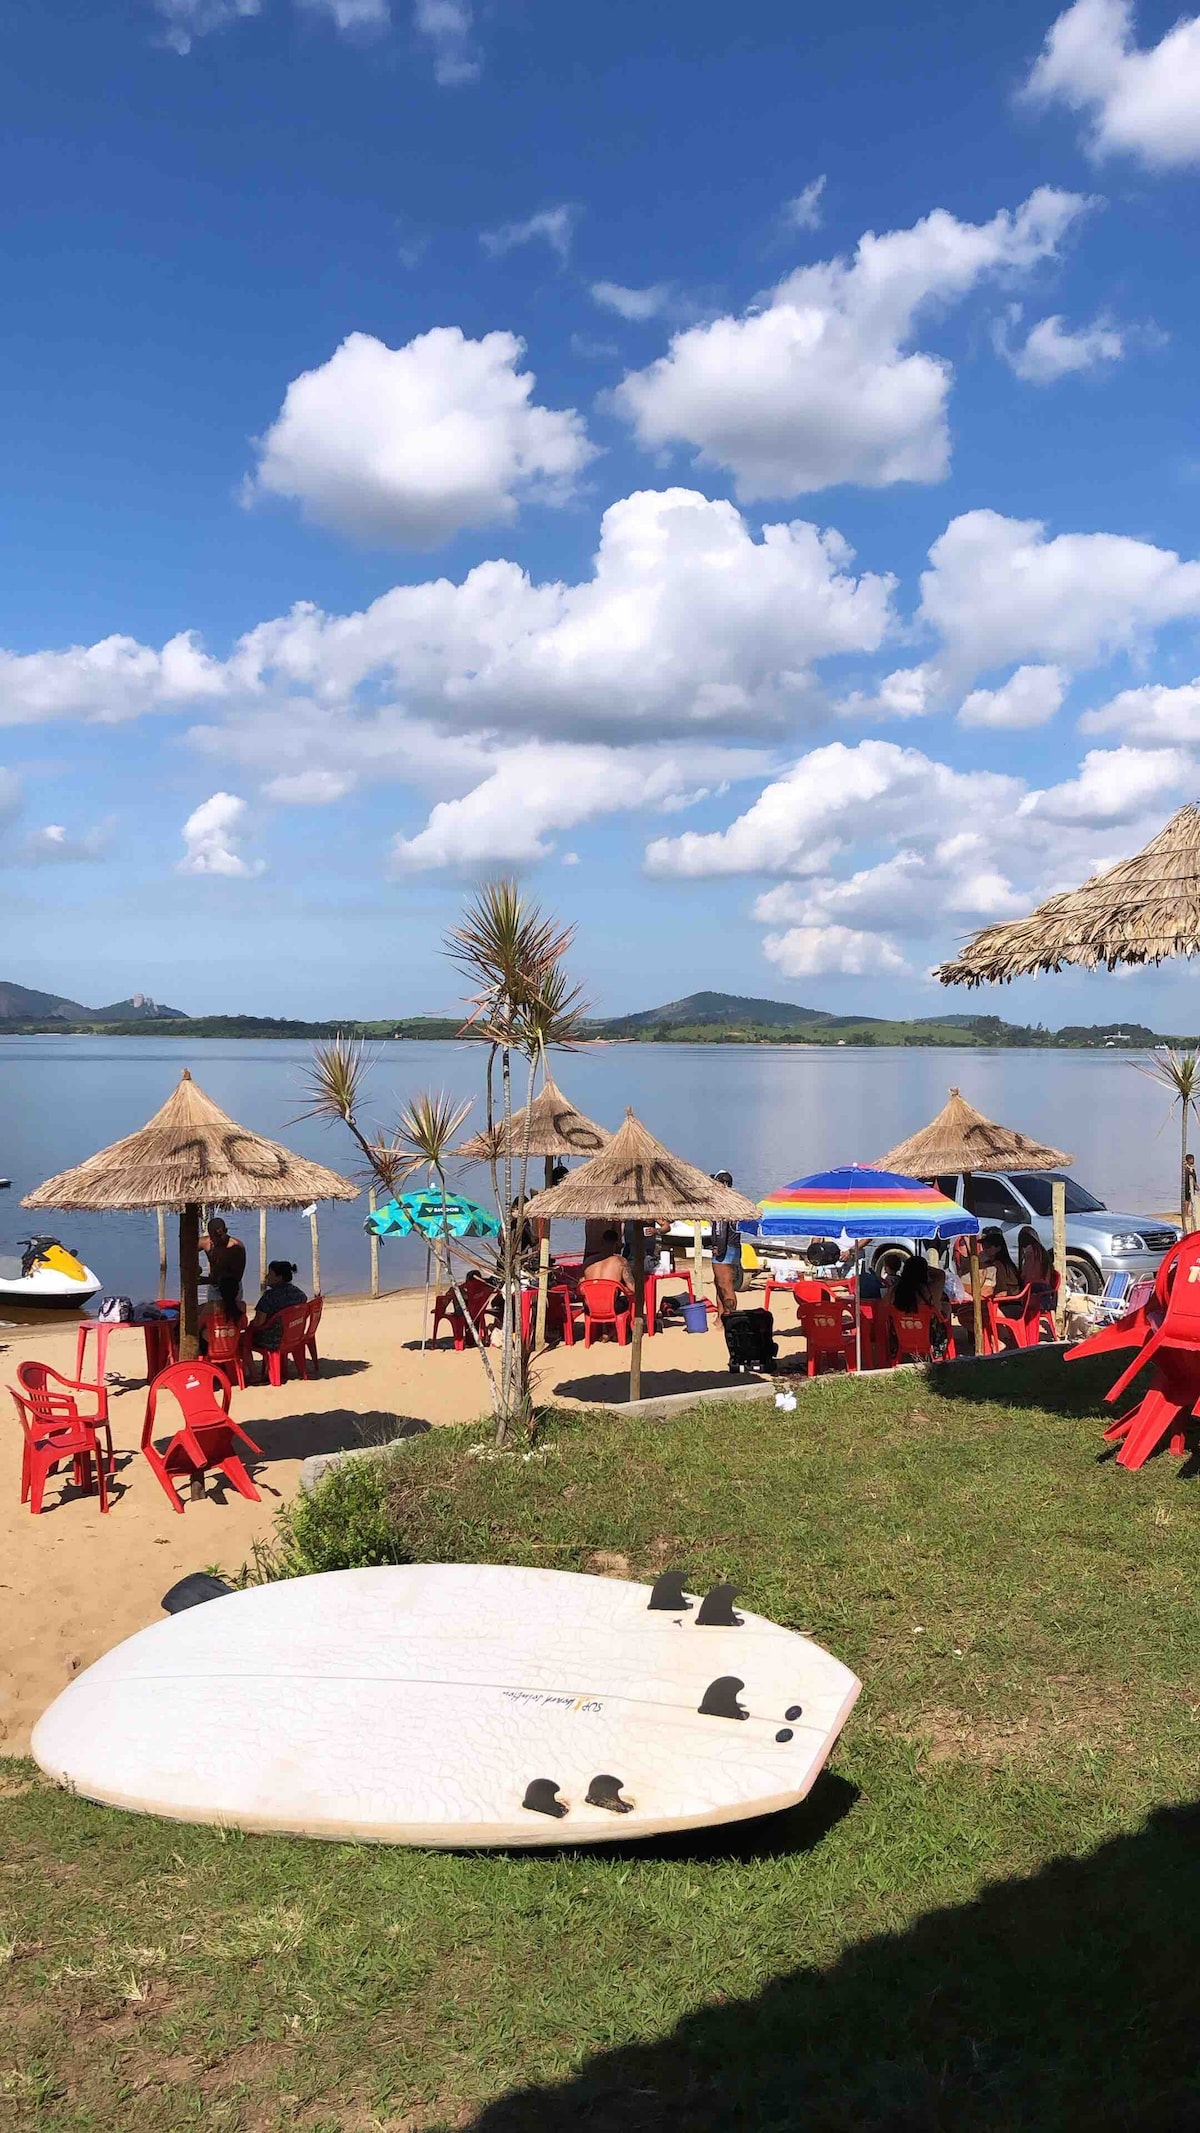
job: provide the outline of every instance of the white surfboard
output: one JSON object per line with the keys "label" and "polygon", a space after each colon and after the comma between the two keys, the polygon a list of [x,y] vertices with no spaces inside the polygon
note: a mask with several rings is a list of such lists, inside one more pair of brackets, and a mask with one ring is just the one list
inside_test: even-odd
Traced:
{"label": "white surfboard", "polygon": [[854,1674],[810,1640],[741,1609],[727,1627],[701,1623],[702,1602],[677,1590],[674,1609],[651,1608],[652,1587],[571,1573],[506,1566],[431,1565],[353,1570],[253,1587],[180,1612],[126,1640],[73,1680],[33,1730],[32,1752],[45,1773],[91,1800],[172,1818],[296,1835],[451,1847],[524,1846],[621,1840],[757,1816],[801,1801],[822,1769],[861,1688]]}

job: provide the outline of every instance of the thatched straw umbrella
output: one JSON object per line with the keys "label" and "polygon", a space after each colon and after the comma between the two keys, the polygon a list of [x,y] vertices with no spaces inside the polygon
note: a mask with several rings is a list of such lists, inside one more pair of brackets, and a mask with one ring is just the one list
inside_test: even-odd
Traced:
{"label": "thatched straw umbrella", "polygon": [[1087,969],[1156,963],[1169,958],[1200,953],[1200,804],[1183,806],[1140,853],[1089,879],[1080,888],[1052,896],[1027,917],[986,927],[968,941],[957,956],[939,967],[938,975],[944,984],[982,985],[1078,964]]}
{"label": "thatched straw umbrella", "polygon": [[668,1151],[628,1109],[624,1122],[605,1148],[557,1185],[531,1199],[527,1212],[532,1220],[607,1218],[636,1224],[633,1268],[635,1279],[634,1315],[630,1375],[630,1399],[640,1398],[641,1355],[645,1316],[643,1224],[658,1221],[753,1220],[758,1216],[755,1204]]}
{"label": "thatched straw umbrella", "polygon": [[[494,1165],[505,1157],[524,1164],[529,1157],[544,1159],[544,1187],[552,1188],[555,1162],[596,1155],[611,1139],[609,1132],[579,1112],[548,1075],[542,1088],[532,1102],[512,1115],[506,1132],[502,1121],[468,1139],[455,1153],[463,1161],[487,1161]],[[545,1341],[549,1266],[549,1223],[542,1226],[539,1250],[539,1275],[535,1338],[539,1347]]]}
{"label": "thatched straw umbrella", "polygon": [[[1012,1170],[1058,1170],[1069,1164],[1073,1157],[987,1118],[964,1099],[958,1087],[951,1087],[948,1101],[933,1121],[877,1160],[880,1168],[930,1181],[946,1174],[970,1176],[977,1171]],[[978,1263],[978,1238],[970,1239],[971,1281],[977,1352],[983,1345]],[[1064,1287],[1065,1268],[1060,1268],[1060,1287]]]}
{"label": "thatched straw umbrella", "polygon": [[145,1211],[161,1209],[179,1212],[180,1314],[180,1358],[193,1361],[198,1353],[199,1226],[201,1206],[247,1209],[298,1208],[321,1199],[352,1200],[359,1188],[337,1174],[239,1126],[201,1090],[186,1068],[173,1095],[143,1128],[44,1184],[21,1202],[27,1208],[78,1211]]}

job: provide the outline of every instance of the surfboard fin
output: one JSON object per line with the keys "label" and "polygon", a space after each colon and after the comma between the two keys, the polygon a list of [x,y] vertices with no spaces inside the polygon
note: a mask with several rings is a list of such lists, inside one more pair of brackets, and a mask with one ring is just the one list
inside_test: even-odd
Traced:
{"label": "surfboard fin", "polygon": [[613,1775],[601,1773],[593,1777],[586,1796],[586,1803],[618,1813],[625,1814],[631,1812],[634,1803],[621,1797],[621,1780]]}
{"label": "surfboard fin", "polygon": [[738,1701],[738,1693],[746,1686],[740,1678],[725,1675],[714,1680],[705,1691],[698,1710],[701,1715],[712,1715],[727,1718],[745,1720],[749,1715],[747,1711]]}
{"label": "surfboard fin", "polygon": [[733,1583],[718,1583],[706,1595],[702,1601],[696,1619],[699,1626],[742,1626],[743,1618],[734,1611],[732,1603],[737,1589]]}
{"label": "surfboard fin", "polygon": [[224,1579],[207,1572],[196,1572],[183,1577],[163,1596],[160,1604],[165,1612],[174,1614],[231,1593],[235,1588]]}
{"label": "surfboard fin", "polygon": [[556,1797],[558,1789],[557,1781],[546,1778],[536,1778],[528,1785],[522,1804],[525,1809],[561,1819],[568,1813],[567,1806]]}
{"label": "surfboard fin", "polygon": [[661,1611],[680,1612],[690,1610],[692,1603],[683,1596],[684,1571],[670,1570],[662,1574],[654,1583],[647,1611]]}

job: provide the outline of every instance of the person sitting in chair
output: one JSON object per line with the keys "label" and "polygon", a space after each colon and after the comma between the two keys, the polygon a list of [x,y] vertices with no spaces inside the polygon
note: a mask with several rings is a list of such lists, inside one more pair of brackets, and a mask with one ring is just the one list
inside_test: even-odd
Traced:
{"label": "person sitting in chair", "polygon": [[258,1351],[271,1352],[279,1349],[282,1330],[279,1320],[282,1313],[290,1308],[308,1302],[307,1294],[296,1285],[294,1279],[297,1269],[294,1263],[276,1259],[268,1264],[267,1282],[248,1329],[248,1340]]}
{"label": "person sitting in chair", "polygon": [[602,1232],[597,1249],[597,1255],[585,1265],[583,1278],[588,1281],[614,1281],[631,1298],[635,1285],[633,1272],[621,1250],[621,1236],[617,1226],[609,1224]]}

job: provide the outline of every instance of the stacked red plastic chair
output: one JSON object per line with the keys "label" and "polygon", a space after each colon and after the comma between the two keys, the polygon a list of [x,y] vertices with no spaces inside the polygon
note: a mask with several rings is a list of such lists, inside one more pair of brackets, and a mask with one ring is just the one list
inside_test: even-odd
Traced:
{"label": "stacked red plastic chair", "polygon": [[1141,1467],[1166,1437],[1170,1451],[1178,1456],[1187,1451],[1189,1429],[1200,1403],[1200,1232],[1182,1238],[1160,1264],[1153,1295],[1147,1304],[1068,1350],[1068,1361],[1114,1348],[1136,1346],[1138,1352],[1104,1397],[1114,1405],[1144,1368],[1152,1366],[1154,1375],[1140,1403],[1105,1430],[1106,1440],[1121,1443],[1117,1462],[1131,1471]]}

